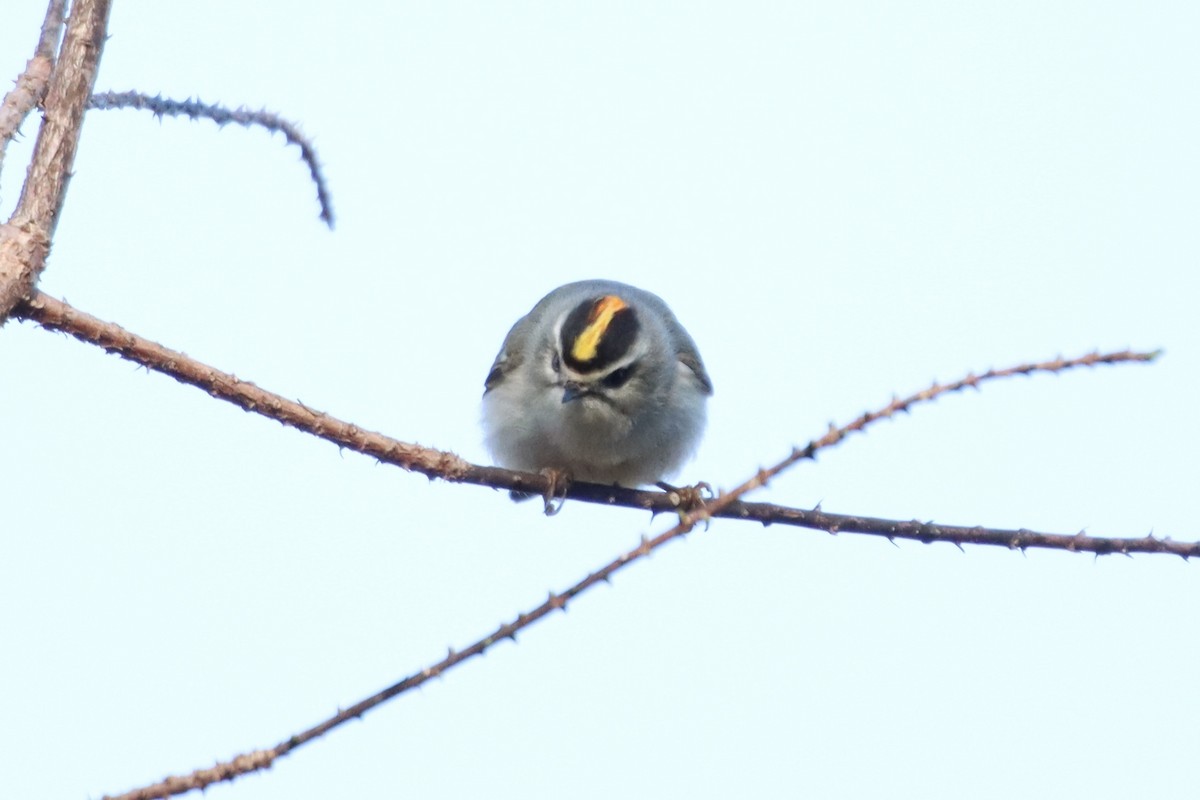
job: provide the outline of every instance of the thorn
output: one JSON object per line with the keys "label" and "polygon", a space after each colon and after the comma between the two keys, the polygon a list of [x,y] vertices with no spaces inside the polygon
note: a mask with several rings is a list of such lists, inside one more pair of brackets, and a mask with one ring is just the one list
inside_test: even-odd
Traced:
{"label": "thorn", "polygon": [[956,541],[952,542],[960,551],[961,552],[965,554],[965,550],[960,542]]}

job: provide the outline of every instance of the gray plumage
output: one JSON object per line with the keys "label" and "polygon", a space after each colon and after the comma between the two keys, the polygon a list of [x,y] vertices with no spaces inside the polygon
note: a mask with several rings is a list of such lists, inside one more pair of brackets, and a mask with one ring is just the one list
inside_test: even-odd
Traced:
{"label": "gray plumage", "polygon": [[[713,387],[693,340],[660,297],[635,287],[608,280],[588,280],[565,285],[549,293],[510,329],[485,382],[483,422],[487,447],[501,466],[525,471],[556,470],[583,481],[634,486],[656,482],[674,473],[694,451],[705,425],[705,405]],[[603,297],[619,297],[623,322],[637,330],[627,341],[616,342],[622,332],[613,324],[602,331],[621,350],[608,362],[581,365],[573,359],[570,343],[563,343],[562,327],[574,310],[578,321]]]}

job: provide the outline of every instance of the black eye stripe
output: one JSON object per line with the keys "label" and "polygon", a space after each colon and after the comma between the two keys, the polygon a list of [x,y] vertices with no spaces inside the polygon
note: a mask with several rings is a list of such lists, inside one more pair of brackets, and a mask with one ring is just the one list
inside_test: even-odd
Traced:
{"label": "black eye stripe", "polygon": [[627,383],[634,373],[634,368],[632,364],[613,371],[602,379],[601,382],[606,388],[613,389],[619,388]]}

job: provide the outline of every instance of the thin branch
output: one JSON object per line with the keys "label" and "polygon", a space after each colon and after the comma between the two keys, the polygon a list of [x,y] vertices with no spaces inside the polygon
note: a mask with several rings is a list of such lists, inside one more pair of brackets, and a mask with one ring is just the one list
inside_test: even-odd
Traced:
{"label": "thin branch", "polygon": [[231,122],[245,127],[260,126],[270,131],[282,133],[288,143],[297,146],[316,186],[321,219],[332,229],[334,220],[330,194],[313,145],[294,123],[264,109],[256,111],[243,108],[231,109],[215,104],[206,103],[198,99],[175,100],[158,95],[152,96],[135,91],[111,92],[93,94],[88,107],[99,110],[132,108],[151,111],[160,119],[164,116],[184,116],[194,120],[206,117],[222,127]]}
{"label": "thin branch", "polygon": [[405,692],[412,690],[475,657],[483,654],[494,645],[506,639],[515,640],[518,633],[557,610],[565,610],[570,601],[599,584],[609,582],[616,573],[674,539],[686,535],[700,522],[722,513],[743,495],[767,484],[770,479],[789,467],[810,456],[807,450],[794,449],[788,456],[770,468],[762,469],[733,490],[723,493],[695,512],[680,514],[680,523],[653,538],[644,537],[636,547],[622,554],[559,593],[551,593],[546,600],[531,610],[518,616],[460,651],[450,650],[446,657],[339,712],[318,724],[291,736],[268,749],[254,751],[183,776],[171,776],[157,783],[116,796],[105,796],[104,800],[154,800],[205,788],[217,782],[230,781],[244,774],[268,768],[278,759]]}
{"label": "thin branch", "polygon": [[65,0],[50,0],[39,38],[39,42],[35,52],[37,56],[49,58],[53,60],[58,49],[65,18]]}
{"label": "thin branch", "polygon": [[806,510],[765,503],[737,503],[718,516],[759,520],[765,525],[784,524],[824,531],[832,534],[849,533],[883,536],[890,540],[903,539],[925,543],[946,542],[960,546],[966,544],[1000,546],[1023,551],[1032,548],[1092,553],[1096,555],[1169,554],[1179,556],[1186,560],[1200,557],[1200,542],[1176,542],[1167,537],[1159,538],[1150,534],[1137,538],[1088,536],[1084,530],[1074,534],[1040,532],[1027,529],[1000,529],[977,526],[952,525],[914,520],[906,521],[830,513],[819,509]]}
{"label": "thin branch", "polygon": [[0,227],[0,322],[6,320],[16,302],[29,296],[44,266],[70,178],[85,109],[93,87],[97,67],[105,40],[110,0],[77,0],[72,8],[60,54],[45,97],[45,112],[32,159],[17,207],[9,221]]}
{"label": "thin branch", "polygon": [[[76,309],[41,292],[17,308],[17,315],[62,332],[203,390],[213,396],[354,451],[432,478],[539,494],[551,489],[546,476],[472,464],[454,454],[399,441],[358,427],[272,393]],[[1172,553],[1183,557],[1200,556],[1200,543],[1179,543],[1153,537],[1113,538],[944,525],[833,514],[819,510],[804,510],[771,504],[732,502],[709,515],[810,528],[835,533],[856,533],[929,542],[942,541],[1022,548],[1035,547],[1097,553]],[[864,413],[842,427],[830,426],[826,434],[794,452],[798,459],[813,459],[818,451],[836,445],[852,433],[947,393],[976,388],[982,383],[1035,372],[1059,372],[1078,367],[1154,360],[1159,354],[1125,351],[1026,364],[967,377],[949,384],[937,384],[904,398],[895,398],[880,410]],[[576,482],[566,494],[569,499],[650,510],[655,513],[676,511],[679,503],[668,493]]]}
{"label": "thin branch", "polygon": [[[36,321],[44,327],[64,332],[154,370],[162,372],[183,383],[198,387],[212,396],[324,439],[345,448],[429,477],[458,481],[470,474],[472,464],[453,454],[395,440],[378,433],[368,431],[262,389],[253,384],[204,364],[184,354],[135,335],[112,323],[105,322],[36,290],[33,297],[19,307],[19,316]],[[536,476],[542,487],[525,485],[527,491],[544,491],[545,478]]]}
{"label": "thin branch", "polygon": [[39,38],[34,57],[28,61],[25,69],[15,82],[14,88],[8,92],[0,103],[0,164],[1,168],[8,143],[15,137],[20,126],[31,111],[44,100],[49,84],[64,19],[65,0],[50,0]]}

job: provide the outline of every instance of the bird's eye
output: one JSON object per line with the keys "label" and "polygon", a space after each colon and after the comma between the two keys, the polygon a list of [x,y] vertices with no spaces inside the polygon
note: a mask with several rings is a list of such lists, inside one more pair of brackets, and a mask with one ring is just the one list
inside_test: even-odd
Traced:
{"label": "bird's eye", "polygon": [[601,382],[606,388],[613,389],[619,388],[627,383],[633,373],[633,366],[626,366],[613,371],[603,378]]}
{"label": "bird's eye", "polygon": [[551,367],[554,372],[557,373],[561,370],[561,362],[559,354],[555,351],[552,355],[551,363]]}

